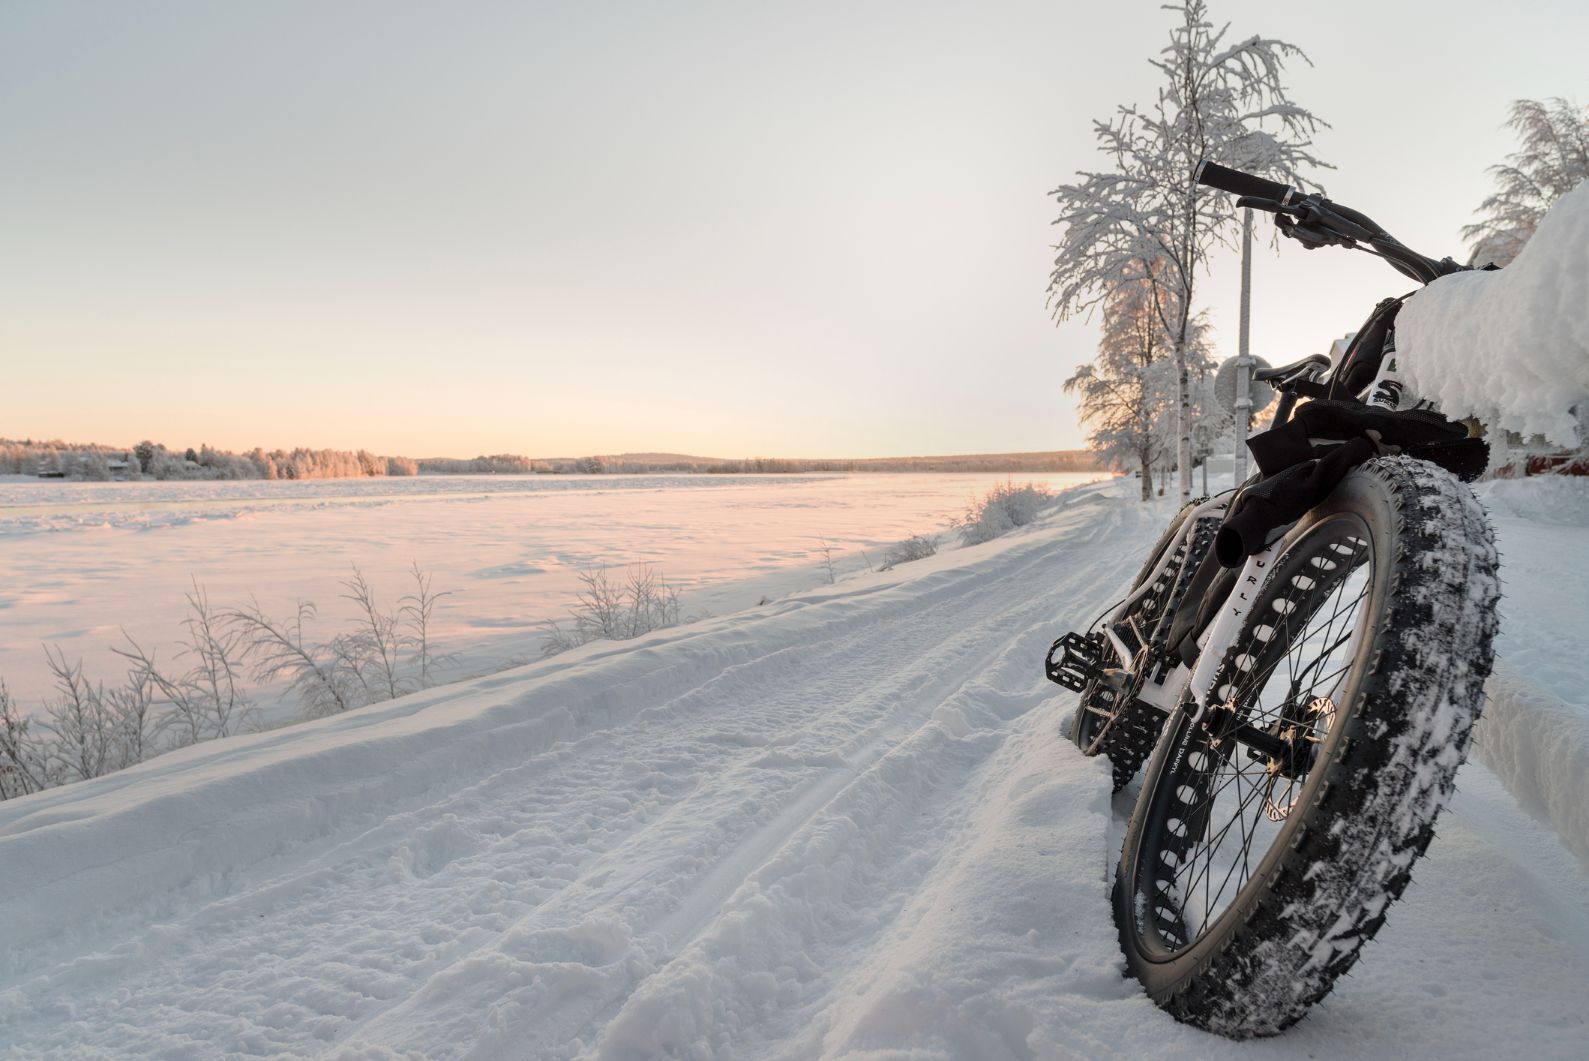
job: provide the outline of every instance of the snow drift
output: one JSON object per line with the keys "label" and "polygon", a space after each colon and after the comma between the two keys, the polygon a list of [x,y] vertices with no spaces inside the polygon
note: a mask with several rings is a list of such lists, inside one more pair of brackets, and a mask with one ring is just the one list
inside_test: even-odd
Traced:
{"label": "snow drift", "polygon": [[1551,824],[1565,846],[1589,863],[1589,717],[1550,692],[1526,681],[1511,666],[1499,665],[1488,688],[1488,702],[1476,734],[1475,755],[1497,775],[1526,810]]}
{"label": "snow drift", "polygon": [[1574,445],[1576,425],[1569,408],[1589,398],[1589,185],[1588,181],[1561,198],[1544,217],[1536,233],[1512,264],[1500,272],[1467,271],[1438,279],[1406,301],[1397,320],[1397,345],[1404,379],[1413,392],[1436,401],[1449,416],[1479,416],[1499,426],[1526,434],[1541,433],[1560,445]]}

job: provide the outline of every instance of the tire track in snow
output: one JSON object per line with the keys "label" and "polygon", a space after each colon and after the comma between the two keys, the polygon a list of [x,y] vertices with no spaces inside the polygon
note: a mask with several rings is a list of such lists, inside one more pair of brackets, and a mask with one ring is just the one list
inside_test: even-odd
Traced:
{"label": "tire track in snow", "polygon": [[[1018,722],[1048,694],[1000,694],[981,681],[968,684],[940,704],[933,719],[896,745],[783,841],[715,914],[709,927],[671,962],[641,985],[602,1031],[598,1054],[609,1059],[683,1053],[741,1056],[798,1027],[805,1012],[828,991],[850,955],[864,953],[895,918],[922,878],[930,874],[970,809],[972,781],[1002,745],[1012,722]],[[996,662],[1008,666],[1009,654]]]}
{"label": "tire track in snow", "polygon": [[[641,979],[673,953],[669,932],[701,920],[702,911],[712,911],[781,838],[820,804],[836,782],[844,786],[857,769],[853,764],[812,781],[811,796],[796,796],[795,810],[741,843],[740,851],[727,844],[702,883],[672,897],[677,904],[656,923],[639,927],[632,923],[606,935],[612,947],[580,954],[599,968],[563,958],[544,969],[516,958],[505,962],[504,953],[522,954],[528,941],[545,950],[557,930],[583,937],[596,930],[581,911],[602,911],[622,906],[631,881],[602,879],[598,893],[565,894],[465,960],[441,972],[414,996],[384,1016],[375,1040],[352,1039],[360,1049],[377,1044],[420,1042],[428,1055],[446,1055],[449,1044],[470,1030],[445,1028],[448,1011],[470,1012],[471,1006],[454,1007],[452,994],[460,984],[509,981],[521,986],[524,998],[503,1000],[494,986],[483,989],[478,1006],[493,1013],[493,1036],[532,1036],[536,1055],[554,1056],[573,1046],[574,1011],[595,1013],[614,1009]],[[954,616],[955,637],[930,643],[935,655],[956,639],[996,644],[976,660],[937,661],[954,677],[952,687],[923,699],[924,690],[916,690],[918,720],[930,714],[945,697],[982,673],[984,663],[1007,652],[1012,630],[1009,593],[996,592],[1003,584],[1017,591],[1025,609],[1051,620],[1052,603],[1028,591],[1034,570],[1053,567],[1052,547],[1039,544],[1014,554],[1020,565],[979,572],[977,597],[986,616],[976,622],[963,606]],[[654,865],[644,851],[657,837],[644,834],[637,839],[640,850],[620,849],[613,857],[643,876]],[[898,683],[893,673],[903,662],[893,652],[872,655],[868,665],[879,674],[874,684],[886,688]],[[575,1005],[548,986],[561,977],[601,983]],[[924,632],[913,607],[895,622],[916,639]],[[669,813],[689,817],[693,832],[707,815],[694,805]],[[1089,540],[1102,541],[1111,537],[1110,528],[1089,525]],[[1035,655],[1025,651],[1019,667],[1028,676],[1035,672]],[[873,702],[879,694],[863,685],[856,701]],[[874,758],[899,739],[894,736],[866,753]],[[1088,569],[1076,581],[1097,579],[1098,569]],[[842,712],[833,708],[822,717],[827,723]],[[848,681],[839,684],[856,695],[856,687]],[[669,875],[680,876],[677,866],[667,866]],[[948,601],[958,603],[960,589]]]}
{"label": "tire track in snow", "polygon": [[[904,876],[907,882],[936,861],[927,855],[942,846],[936,839],[903,844],[893,832],[890,812],[913,811],[924,816],[920,787],[890,808],[856,795],[878,786],[878,777],[903,760],[928,771],[950,753],[940,746],[936,757],[920,751],[950,738],[962,754],[968,745],[979,749],[953,783],[934,786],[935,806],[947,800],[958,806],[967,801],[963,781],[1004,739],[998,731],[1052,696],[1046,682],[1032,680],[1035,660],[1054,634],[1053,600],[1028,594],[1024,604],[1001,613],[995,648],[973,666],[957,670],[963,676],[952,693],[937,702],[930,721],[890,749],[877,765],[855,779],[841,794],[779,848],[778,854],[755,874],[714,921],[709,938],[740,917],[741,908],[754,904],[779,863],[789,863],[804,873],[811,861],[789,852],[809,843],[808,833],[830,827],[832,822],[856,823],[855,846],[896,849],[917,868]],[[719,1017],[734,1007],[721,990],[747,971],[731,962],[728,977],[710,974],[714,964],[698,955],[684,955],[643,984],[614,1023],[617,1030],[602,1040],[602,1056],[649,1056],[694,1042],[697,1053],[704,1041],[724,1049]],[[823,937],[811,935],[809,924],[774,962],[822,964]],[[747,1007],[766,1016],[769,970],[747,976],[752,997]],[[928,820],[928,837],[940,838],[955,832],[953,811]],[[999,690],[991,679],[1016,675],[1016,691]],[[745,1045],[730,1034],[726,1040],[729,1057]],[[1133,557],[1112,576],[1122,580],[1137,563]],[[1029,618],[1027,612],[1041,616],[1036,623],[1018,631],[1017,624]],[[966,723],[967,712],[985,716],[977,727]],[[897,783],[882,782],[884,791],[901,792]],[[781,1009],[794,1004],[790,997],[777,998]],[[1060,584],[1049,591],[1056,596],[1069,587]],[[835,925],[823,924],[824,932],[835,932]],[[715,987],[702,987],[703,974]]]}
{"label": "tire track in snow", "polygon": [[[993,647],[972,666],[956,669],[962,679],[935,707],[930,718],[795,833],[736,893],[696,944],[642,984],[603,1032],[598,1053],[609,1058],[644,1057],[683,1052],[727,1057],[761,1052],[782,1033],[799,1032],[811,1007],[843,980],[854,959],[888,931],[908,899],[942,863],[943,852],[974,812],[990,757],[1002,757],[1006,741],[1037,732],[1043,744],[1053,744],[1058,721],[1053,710],[1030,714],[1039,704],[1064,705],[1071,700],[1040,679],[1035,663],[1056,632],[1056,604],[1081,586],[1113,588],[1131,575],[1140,560],[1131,554],[1110,569],[1068,573],[1042,592],[1007,601],[989,640]],[[806,877],[817,874],[823,894],[847,890],[849,902],[812,902],[786,898],[788,892],[814,890]],[[1084,802],[1095,800],[1098,779],[1085,763],[1070,776]],[[866,872],[821,874],[818,865],[860,865]],[[749,933],[745,923],[755,923],[760,938],[753,948],[735,945]],[[823,970],[818,974],[788,976],[803,965]],[[1158,528],[1149,524],[1138,533],[1149,538]],[[1102,537],[1114,538],[1121,529],[1112,525]]]}

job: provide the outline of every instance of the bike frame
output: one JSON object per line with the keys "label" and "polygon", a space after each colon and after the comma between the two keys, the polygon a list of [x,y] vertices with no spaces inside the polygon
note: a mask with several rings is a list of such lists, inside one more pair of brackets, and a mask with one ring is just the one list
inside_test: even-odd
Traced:
{"label": "bike frame", "polygon": [[[1221,661],[1239,636],[1258,593],[1287,542],[1283,534],[1262,551],[1248,558],[1214,619],[1198,638],[1199,654],[1194,668],[1180,662],[1158,680],[1143,680],[1135,697],[1166,713],[1184,708],[1198,718],[1216,702],[1215,681]],[[1155,582],[1165,574],[1179,547],[1188,544],[1201,518],[1223,516],[1241,487],[1234,487],[1204,501],[1185,515],[1180,533],[1166,545],[1162,557],[1137,588],[1101,618],[1104,637],[1120,668],[1132,668],[1138,661],[1115,629]],[[1326,374],[1327,366],[1317,363],[1284,378],[1287,385],[1300,378],[1312,381]],[[1282,400],[1269,427],[1278,426],[1288,418],[1295,403]]]}
{"label": "bike frame", "polygon": [[[1199,519],[1223,515],[1237,491],[1233,488],[1209,498],[1187,513],[1177,536],[1167,543],[1156,565],[1133,591],[1101,618],[1105,641],[1116,657],[1119,668],[1130,668],[1136,664],[1135,655],[1116,631],[1116,627],[1124,622],[1130,611],[1161,577],[1174,575],[1168,569],[1180,547],[1187,544],[1194,533]],[[1143,681],[1136,697],[1166,711],[1178,705],[1180,693],[1190,672],[1183,662],[1163,677],[1162,681]]]}
{"label": "bike frame", "polygon": [[[1402,274],[1423,284],[1468,268],[1448,258],[1437,261],[1404,246],[1369,217],[1317,194],[1302,194],[1292,187],[1203,161],[1193,173],[1194,182],[1240,196],[1237,205],[1274,213],[1280,233],[1311,248],[1330,245],[1365,251],[1383,259]],[[1166,713],[1185,708],[1198,718],[1217,703],[1215,682],[1221,664],[1241,633],[1253,604],[1287,545],[1290,527],[1271,544],[1248,559],[1211,623],[1198,636],[1199,656],[1192,667],[1180,662],[1154,680],[1147,674],[1137,683],[1136,698]],[[1180,546],[1189,545],[1199,519],[1228,511],[1242,485],[1206,500],[1185,516],[1180,534],[1166,545],[1163,557],[1135,591],[1101,617],[1104,641],[1101,657],[1091,662],[1103,668],[1128,671],[1146,662],[1152,634],[1167,628],[1168,613],[1148,636],[1135,630],[1141,648],[1134,653],[1117,630],[1128,623],[1130,610],[1164,574]],[[1319,379],[1342,370],[1324,357],[1313,357],[1265,376],[1282,396],[1270,425],[1276,427],[1289,419],[1299,396],[1320,396]],[[1110,668],[1106,656],[1115,656],[1115,667]]]}

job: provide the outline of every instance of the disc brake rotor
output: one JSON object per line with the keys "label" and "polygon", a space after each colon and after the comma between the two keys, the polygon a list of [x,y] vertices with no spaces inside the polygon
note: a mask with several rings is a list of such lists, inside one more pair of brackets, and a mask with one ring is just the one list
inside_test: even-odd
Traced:
{"label": "disc brake rotor", "polygon": [[1292,746],[1292,765],[1271,757],[1267,763],[1263,810],[1269,821],[1278,822],[1285,820],[1300,798],[1300,791],[1307,772],[1295,769],[1295,763],[1302,761],[1302,754],[1307,753],[1309,758],[1335,721],[1336,705],[1330,697],[1317,697],[1309,702],[1301,719],[1282,728],[1279,736]]}

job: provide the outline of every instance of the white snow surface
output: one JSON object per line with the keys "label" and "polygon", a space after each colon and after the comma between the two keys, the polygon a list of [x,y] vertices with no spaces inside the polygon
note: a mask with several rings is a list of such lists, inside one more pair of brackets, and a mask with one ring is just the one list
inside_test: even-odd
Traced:
{"label": "white snow surface", "polygon": [[1396,319],[1397,350],[1403,380],[1414,393],[1433,400],[1450,416],[1478,416],[1525,434],[1539,432],[1562,446],[1575,443],[1575,422],[1568,409],[1589,399],[1589,185],[1588,181],[1562,197],[1544,216],[1538,229],[1511,266],[1497,272],[1471,271],[1440,278],[1407,300]]}
{"label": "white snow surface", "polygon": [[[1416,881],[1354,971],[1305,1022],[1278,1039],[1236,1045],[1171,1021],[1122,972],[1106,885],[1130,793],[1111,802],[1106,763],[1082,758],[1060,735],[1075,698],[1042,680],[1038,663],[1051,638],[1112,601],[1171,510],[1128,501],[1121,482],[1073,490],[1042,522],[999,540],[628,643],[591,645],[562,657],[295,727],[187,748],[122,773],[0,804],[0,1054],[10,1057],[260,1056],[554,1058],[749,1057],[1040,1058],[1149,1057],[1581,1057],[1589,1040],[1589,879],[1534,806],[1526,811],[1483,763],[1469,763]],[[1577,587],[1578,611],[1561,640],[1582,644],[1588,493],[1568,489],[1545,501],[1523,483],[1488,493],[1507,563],[1555,547],[1546,581],[1517,563],[1501,646],[1517,683],[1533,680],[1524,647]],[[1586,717],[1581,651],[1549,685],[1565,717]],[[1539,589],[1544,619],[1528,611]]]}

